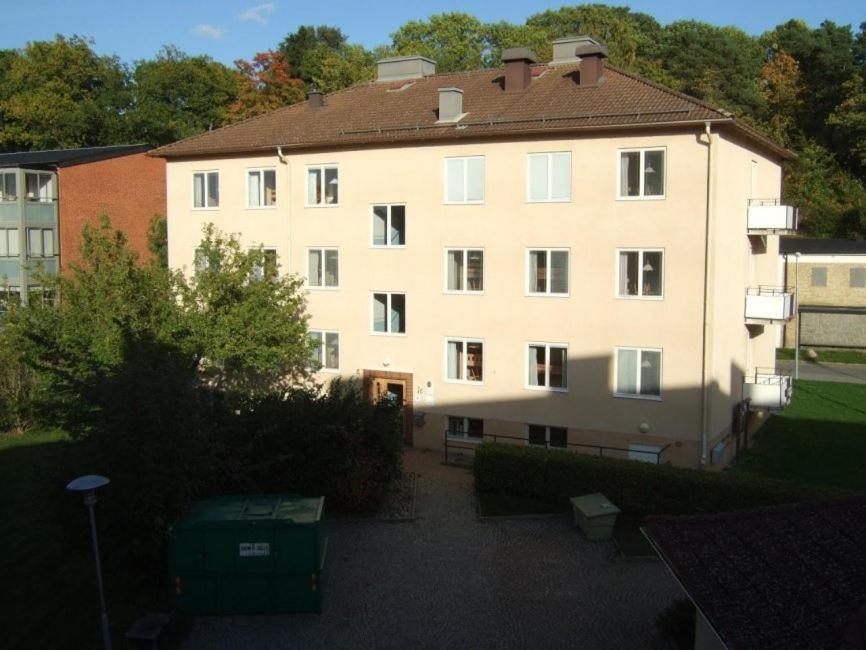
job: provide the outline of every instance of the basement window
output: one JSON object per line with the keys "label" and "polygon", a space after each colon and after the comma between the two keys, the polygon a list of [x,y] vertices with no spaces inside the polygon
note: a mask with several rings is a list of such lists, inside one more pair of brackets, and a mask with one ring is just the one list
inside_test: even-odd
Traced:
{"label": "basement window", "polygon": [[483,419],[447,416],[447,437],[453,439],[464,440],[470,442],[482,442],[484,434],[484,424]]}
{"label": "basement window", "polygon": [[619,157],[619,184],[618,195],[620,199],[664,198],[665,194],[666,152],[665,148],[621,150]]}
{"label": "basement window", "polygon": [[307,193],[306,198],[308,207],[337,206],[339,202],[339,173],[337,165],[318,165],[307,167]]}
{"label": "basement window", "polygon": [[550,427],[546,426],[529,424],[527,427],[527,445],[563,449],[567,448],[567,429],[563,427]]}

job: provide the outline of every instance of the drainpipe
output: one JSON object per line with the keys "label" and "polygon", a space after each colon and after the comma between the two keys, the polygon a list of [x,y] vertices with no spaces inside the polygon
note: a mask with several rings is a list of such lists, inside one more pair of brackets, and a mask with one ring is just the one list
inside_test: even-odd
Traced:
{"label": "drainpipe", "polygon": [[290,187],[291,179],[290,166],[288,161],[285,157],[281,145],[276,148],[277,157],[280,163],[286,166],[286,185],[284,193],[286,204],[287,225],[288,247],[288,257],[286,261],[286,267],[291,273],[292,265],[292,248],[293,242],[291,232],[291,228],[292,222],[290,214]]}
{"label": "drainpipe", "polygon": [[705,129],[707,152],[707,165],[706,188],[704,254],[703,295],[702,332],[701,381],[700,409],[701,413],[701,446],[700,467],[704,468],[708,464],[709,410],[709,403],[707,391],[707,379],[709,343],[710,334],[709,329],[711,325],[709,310],[710,304],[709,299],[711,262],[710,258],[711,250],[710,242],[712,222],[711,215],[712,163],[712,135],[710,122],[705,122]]}

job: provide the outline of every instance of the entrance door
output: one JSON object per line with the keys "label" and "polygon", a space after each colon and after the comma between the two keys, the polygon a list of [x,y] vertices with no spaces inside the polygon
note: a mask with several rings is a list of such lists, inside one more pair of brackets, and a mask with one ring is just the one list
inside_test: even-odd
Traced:
{"label": "entrance door", "polygon": [[411,400],[412,382],[412,375],[407,373],[401,373],[382,371],[365,371],[365,376],[369,383],[369,395],[371,400],[388,399],[401,405],[403,409],[404,427],[404,444],[411,446],[413,438],[413,409]]}

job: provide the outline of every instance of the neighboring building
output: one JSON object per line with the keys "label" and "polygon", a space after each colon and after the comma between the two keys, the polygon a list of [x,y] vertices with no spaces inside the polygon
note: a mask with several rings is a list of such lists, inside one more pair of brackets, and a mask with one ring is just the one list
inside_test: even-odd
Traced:
{"label": "neighboring building", "polygon": [[435,63],[421,56],[381,60],[377,80],[328,95],[312,92],[308,101],[157,149],[153,154],[167,158],[169,262],[191,274],[204,223],[241,236],[243,244],[272,250],[283,270],[307,277],[310,326],[321,345],[321,378],[343,375],[367,378],[374,395],[389,393],[406,403],[406,443],[441,449],[444,438],[467,446],[486,438],[560,447],[647,460],[719,467],[727,460],[734,407],[748,396],[754,409],[785,406],[790,379],[757,368],[772,368],[780,323],[791,315],[792,297],[782,292],[777,232],[794,229],[794,210],[779,204],[783,160],[791,154],[720,109],[604,64],[605,49],[590,38],[576,37],[554,42],[554,62],[538,66],[528,49],[505,50],[503,68],[435,75]]}
{"label": "neighboring building", "polygon": [[165,184],[165,162],[146,155],[146,145],[120,145],[114,146],[0,154],[0,290],[11,299],[25,299],[34,291],[40,291],[37,268],[48,274],[55,274],[60,267],[78,259],[81,231],[85,223],[98,223],[101,214],[109,215],[114,227],[125,233],[133,249],[146,259],[150,256],[147,245],[147,233],[152,216],[166,213]]}
{"label": "neighboring building", "polygon": [[[866,348],[866,240],[814,239],[783,237],[780,243],[780,252],[785,262],[785,284],[790,292],[798,287],[799,324],[801,345],[829,347]],[[785,326],[785,347],[795,347],[797,332],[797,324],[793,320]]]}
{"label": "neighboring building", "polygon": [[866,647],[866,556],[863,552],[863,541],[866,536],[866,498],[855,498],[771,507],[711,515],[649,518],[642,529],[697,608],[695,650],[734,648],[792,648],[861,649]]}

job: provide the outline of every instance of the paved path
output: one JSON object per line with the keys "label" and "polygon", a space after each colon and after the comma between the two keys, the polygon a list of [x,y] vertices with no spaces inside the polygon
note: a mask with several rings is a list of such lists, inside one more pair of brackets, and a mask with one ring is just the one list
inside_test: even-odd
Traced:
{"label": "paved path", "polygon": [[635,563],[612,561],[613,545],[587,542],[571,527],[568,518],[479,522],[473,510],[471,475],[466,470],[441,466],[439,453],[409,450],[406,460],[407,468],[419,473],[418,521],[410,523],[343,523],[330,525],[324,612],[318,615],[208,617],[194,621],[184,649],[371,648],[666,648],[665,642],[657,634],[653,619],[681,592],[661,562]]}
{"label": "paved path", "polygon": [[[804,361],[801,356],[800,365],[800,378],[809,380],[843,382],[866,384],[866,365],[862,364],[829,363]],[[777,365],[778,369],[793,376],[794,370],[794,361],[784,360],[778,360]]]}

